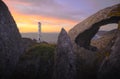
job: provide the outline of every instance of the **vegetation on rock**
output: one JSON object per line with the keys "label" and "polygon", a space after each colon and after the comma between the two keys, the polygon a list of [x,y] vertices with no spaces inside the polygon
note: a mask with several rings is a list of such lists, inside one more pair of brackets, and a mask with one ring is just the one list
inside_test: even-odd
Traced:
{"label": "vegetation on rock", "polygon": [[20,57],[19,62],[17,66],[16,70],[13,76],[14,79],[51,79],[53,75],[53,71],[54,59],[54,53],[56,46],[57,45],[51,44],[36,44],[28,48],[24,54]]}

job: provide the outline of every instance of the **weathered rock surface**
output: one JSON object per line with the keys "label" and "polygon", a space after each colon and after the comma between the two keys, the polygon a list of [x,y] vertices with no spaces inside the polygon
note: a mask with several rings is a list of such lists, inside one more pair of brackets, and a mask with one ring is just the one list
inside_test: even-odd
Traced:
{"label": "weathered rock surface", "polygon": [[[104,50],[102,49],[108,48],[108,46],[111,46],[109,45],[113,46],[112,45],[114,42],[113,40],[116,38],[117,30],[117,29],[113,30],[112,30],[105,33],[100,36],[100,38],[91,40],[91,45],[95,46],[100,50]],[[109,49],[111,49],[111,47],[109,47]]]}
{"label": "weathered rock surface", "polygon": [[96,79],[97,78],[96,74],[97,76],[97,71],[99,63],[98,57],[99,58],[97,53],[99,52],[94,52],[87,50],[83,48],[81,48],[79,47],[75,49],[77,50],[76,56],[77,60],[76,61],[77,77],[77,79]]}
{"label": "weathered rock surface", "polygon": [[21,37],[16,25],[16,24],[7,7],[4,3],[0,0],[0,79],[2,78],[5,79],[2,77],[6,77],[10,75],[11,75],[18,60],[20,55],[21,55],[22,51],[23,51],[21,45]]}
{"label": "weathered rock surface", "polygon": [[76,64],[77,70],[77,78],[80,79],[97,79],[97,74],[99,67],[100,64],[101,66],[101,62],[105,59],[104,58],[109,56],[107,55],[109,55],[111,51],[111,47],[112,47],[114,43],[113,40],[115,39],[117,30],[116,29],[105,33],[103,33],[105,34],[101,36],[101,38],[96,39],[98,40],[92,40],[91,44],[92,42],[92,46],[93,45],[99,48],[99,51],[95,51],[95,52],[88,50],[85,49],[85,48],[77,46],[74,47],[74,49],[76,53],[76,59],[77,57],[76,61],[77,60],[76,62],[77,66]]}
{"label": "weathered rock surface", "polygon": [[75,79],[76,70],[75,63],[75,56],[73,51],[73,47],[71,43],[71,41],[68,35],[67,36],[67,32],[63,29],[62,29],[60,34],[58,38],[58,42],[57,47],[55,58],[55,66],[54,79]]}
{"label": "weathered rock surface", "polygon": [[100,26],[105,25],[111,23],[118,23],[118,22],[120,19],[120,4],[119,4],[112,6],[104,9],[100,11],[89,17],[83,21],[78,24],[69,31],[69,35],[71,39],[73,44],[76,44],[80,46],[81,47],[83,47],[87,49],[94,50],[95,50],[95,48],[90,46],[91,39],[92,39],[99,29]]}
{"label": "weathered rock surface", "polygon": [[120,30],[118,30],[118,32],[116,40],[113,46],[112,47],[112,51],[109,57],[105,59],[104,60],[100,67],[98,75],[98,79],[120,79],[120,49],[119,51],[120,47]]}

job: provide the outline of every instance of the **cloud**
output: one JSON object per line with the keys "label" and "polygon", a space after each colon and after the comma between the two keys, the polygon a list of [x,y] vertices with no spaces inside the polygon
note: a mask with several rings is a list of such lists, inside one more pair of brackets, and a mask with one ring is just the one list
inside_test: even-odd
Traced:
{"label": "cloud", "polygon": [[66,19],[70,20],[77,21],[81,20],[83,18],[82,15],[86,14],[84,13],[79,10],[77,10],[73,8],[71,8],[65,5],[58,3],[58,1],[56,0],[11,0],[9,1],[13,4],[10,6],[14,7],[15,10],[21,13],[28,15],[39,15],[48,17],[52,17],[60,19]]}
{"label": "cloud", "polygon": [[[9,0],[9,1],[12,4],[9,6],[12,6],[12,8],[20,13],[28,15],[38,15],[47,17],[51,17],[59,19],[63,19],[75,21],[79,21],[85,18],[86,18],[99,10],[105,7],[106,6],[108,6],[112,4],[113,2],[114,4],[118,2],[118,0],[114,1],[115,0],[111,0],[106,2],[107,1],[97,0]],[[6,0],[4,1],[8,1],[8,0]],[[105,4],[107,5],[104,5]]]}

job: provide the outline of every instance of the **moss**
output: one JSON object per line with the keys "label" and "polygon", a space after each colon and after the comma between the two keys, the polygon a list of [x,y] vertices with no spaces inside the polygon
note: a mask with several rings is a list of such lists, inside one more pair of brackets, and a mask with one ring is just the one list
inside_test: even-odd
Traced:
{"label": "moss", "polygon": [[56,45],[54,44],[37,44],[27,49],[25,53],[22,55],[21,59],[24,59],[22,60],[27,59],[32,59],[38,57],[43,58],[47,60],[54,55],[54,53]]}
{"label": "moss", "polygon": [[54,53],[56,46],[55,44],[45,44],[41,43],[43,44],[36,44],[27,49],[25,53],[21,56],[19,62],[17,66],[17,68],[14,74],[13,73],[13,78],[11,79],[52,79],[53,72],[54,70],[53,71],[54,67],[53,69],[54,61]]}

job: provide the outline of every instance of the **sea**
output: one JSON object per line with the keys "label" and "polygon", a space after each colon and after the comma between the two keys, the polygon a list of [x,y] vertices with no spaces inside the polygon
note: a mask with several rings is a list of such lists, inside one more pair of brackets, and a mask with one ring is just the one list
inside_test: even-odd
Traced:
{"label": "sea", "polygon": [[[40,36],[41,41],[44,41],[50,43],[57,43],[57,41],[59,33],[41,33],[41,38]],[[36,32],[34,33],[21,33],[22,37],[25,38],[29,38],[33,40],[34,39],[38,40],[38,33]],[[93,39],[97,39],[101,37],[101,35],[102,35],[107,31],[99,31],[93,38]]]}
{"label": "sea", "polygon": [[[41,33],[41,34],[40,38],[42,42],[43,41],[50,43],[57,43],[57,41],[59,33]],[[36,32],[34,33],[21,33],[21,36],[24,38],[29,38],[33,40],[34,39],[38,40],[38,33]]]}

